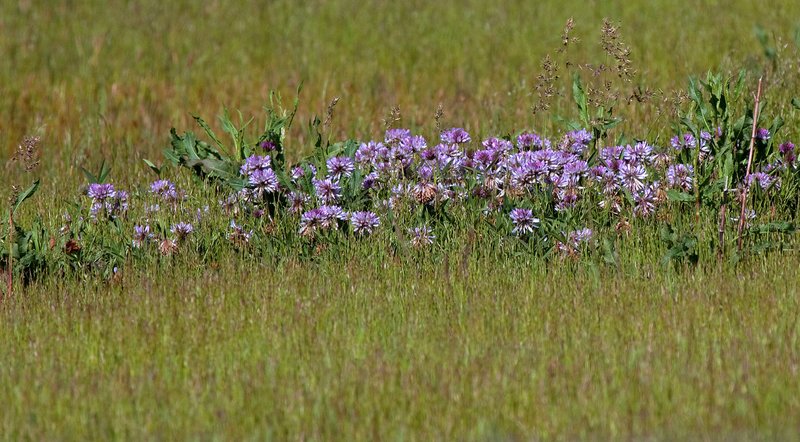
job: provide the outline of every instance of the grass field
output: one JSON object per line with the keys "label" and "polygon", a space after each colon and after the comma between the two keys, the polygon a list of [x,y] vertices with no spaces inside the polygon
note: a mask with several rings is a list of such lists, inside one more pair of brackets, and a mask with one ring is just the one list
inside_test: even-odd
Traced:
{"label": "grass field", "polygon": [[[93,277],[92,271],[47,275],[17,289],[0,307],[0,438],[9,440],[162,439],[386,440],[673,439],[797,439],[800,432],[800,309],[797,240],[792,239],[784,252],[754,256],[738,265],[717,264],[709,241],[702,242],[700,266],[665,266],[659,261],[665,250],[652,225],[634,224],[631,239],[620,244],[614,267],[597,258],[577,262],[520,257],[519,250],[468,228],[441,233],[442,247],[428,256],[396,252],[386,231],[377,246],[364,242],[319,252],[316,260],[259,258],[227,250],[212,258],[182,254],[129,267],[109,280]],[[296,123],[287,139],[286,156],[296,160],[313,149],[304,124],[339,97],[327,130],[333,138],[382,138],[385,117],[398,105],[402,125],[429,136],[436,134],[435,110],[441,104],[443,126],[464,126],[477,138],[531,128],[552,136],[562,126],[553,116],[575,117],[567,82],[547,113],[532,115],[543,56],[560,48],[564,22],[574,16],[577,41],[568,54],[581,63],[611,63],[598,42],[604,17],[619,23],[641,86],[660,92],[652,103],[619,107],[626,119],[619,132],[665,137],[676,129],[662,115],[675,91],[685,90],[689,75],[746,70],[748,91],[754,91],[756,78],[765,73],[767,106],[787,121],[781,137],[800,141],[800,112],[789,105],[800,89],[800,3],[792,1],[566,1],[364,2],[341,0],[307,2],[69,1],[37,2],[23,0],[0,2],[0,144],[5,163],[25,135],[42,136],[41,190],[17,215],[23,225],[40,215],[47,226],[58,229],[63,211],[86,182],[80,168],[109,160],[113,182],[129,188],[154,179],[142,159],[158,159],[169,142],[169,128],[192,128],[192,112],[211,117],[225,106],[258,115],[273,88],[290,103],[299,84],[303,83]],[[29,178],[9,161],[0,180],[2,190]],[[688,216],[683,227],[715,236],[714,212],[693,228]],[[771,58],[753,30],[762,26]],[[176,172],[173,179],[187,187],[193,180]]]}

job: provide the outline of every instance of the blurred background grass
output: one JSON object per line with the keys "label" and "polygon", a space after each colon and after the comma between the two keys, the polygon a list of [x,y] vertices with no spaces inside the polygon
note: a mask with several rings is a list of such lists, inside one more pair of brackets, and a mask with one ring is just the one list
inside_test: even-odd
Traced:
{"label": "blurred background grass", "polygon": [[[574,16],[580,42],[570,49],[572,58],[587,63],[609,62],[598,44],[604,16],[622,25],[623,40],[631,46],[633,62],[647,87],[668,91],[684,88],[688,75],[713,70],[759,69],[764,63],[761,48],[752,31],[759,24],[771,35],[790,42],[800,24],[800,2],[786,0],[755,3],[748,1],[507,1],[469,0],[458,2],[402,1],[210,1],[17,1],[0,3],[0,90],[0,142],[8,155],[25,134],[42,134],[46,146],[45,169],[58,172],[44,184],[74,190],[75,165],[111,158],[129,177],[131,166],[142,172],[141,157],[158,158],[170,127],[192,128],[191,113],[216,116],[224,105],[242,110],[246,115],[258,115],[270,89],[280,91],[289,105],[297,86],[303,82],[299,122],[323,112],[332,98],[340,97],[332,127],[335,136],[366,138],[380,135],[384,117],[398,105],[404,118],[401,124],[432,133],[433,116],[439,103],[445,111],[443,125],[463,125],[480,136],[523,129],[552,130],[550,118],[533,119],[530,110],[535,98],[531,95],[542,57],[558,47],[565,20]],[[304,152],[303,124],[296,125],[289,156]]]}

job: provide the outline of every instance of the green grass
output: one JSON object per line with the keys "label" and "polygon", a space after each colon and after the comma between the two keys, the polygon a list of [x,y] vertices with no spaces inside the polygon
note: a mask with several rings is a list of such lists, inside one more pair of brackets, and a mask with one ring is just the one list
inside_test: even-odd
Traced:
{"label": "green grass", "polygon": [[795,437],[800,403],[798,396],[798,300],[797,259],[755,262],[749,272],[650,273],[633,276],[606,275],[591,266],[559,266],[482,272],[494,263],[473,261],[470,271],[462,274],[455,268],[417,271],[404,266],[352,261],[310,268],[291,264],[277,268],[231,262],[215,270],[148,269],[112,285],[50,280],[5,307],[2,313],[0,383],[4,407],[0,428],[9,439],[162,438],[388,439],[607,438],[655,437],[662,438]]}
{"label": "green grass", "polygon": [[[0,307],[0,437],[7,439],[341,439],[796,439],[800,429],[798,253],[753,258],[736,268],[705,263],[697,268],[662,267],[657,261],[664,248],[653,235],[636,236],[621,245],[618,269],[591,260],[579,262],[516,259],[484,241],[459,248],[459,232],[446,248],[429,257],[392,256],[388,247],[358,246],[323,254],[317,260],[269,259],[259,262],[229,253],[210,260],[187,255],[128,269],[110,283],[83,274],[51,275],[23,289]],[[783,135],[798,141],[798,113],[787,106],[800,84],[793,52],[800,2],[727,1],[497,2],[470,0],[457,7],[449,2],[270,2],[139,2],[61,1],[44,4],[22,0],[0,3],[0,145],[5,159],[25,134],[43,135],[42,189],[19,216],[23,223],[40,213],[48,225],[58,226],[65,203],[73,200],[84,179],[78,167],[111,159],[113,181],[127,187],[152,179],[140,160],[159,157],[170,127],[190,128],[192,112],[210,116],[226,105],[256,115],[273,88],[289,99],[303,80],[300,122],[322,113],[333,97],[340,97],[331,125],[334,138],[379,136],[390,108],[400,106],[404,125],[432,135],[437,104],[443,104],[445,125],[465,125],[476,137],[533,127],[551,135],[559,126],[550,116],[531,116],[532,92],[542,56],[558,47],[564,20],[575,16],[580,43],[571,54],[585,63],[608,62],[597,43],[603,16],[619,22],[644,85],[666,92],[684,88],[689,74],[746,69],[753,79],[768,64],[752,29],[759,24],[785,43],[778,71],[767,78],[769,106],[784,110],[788,126]],[[624,108],[628,133],[671,130],[651,106]],[[289,155],[296,159],[311,149],[300,123],[290,135]],[[20,172],[8,165],[0,178],[2,189],[21,181]],[[554,113],[571,113],[568,93],[554,105]]]}

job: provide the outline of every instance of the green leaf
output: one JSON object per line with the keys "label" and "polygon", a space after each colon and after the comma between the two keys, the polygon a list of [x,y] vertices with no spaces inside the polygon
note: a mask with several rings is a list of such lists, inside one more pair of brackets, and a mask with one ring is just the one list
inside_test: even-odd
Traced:
{"label": "green leaf", "polygon": [[209,125],[200,117],[196,115],[192,115],[192,116],[198,124],[214,142],[220,149],[225,150],[225,147],[215,134]]}
{"label": "green leaf", "polygon": [[80,168],[82,172],[89,182],[90,184],[94,183],[98,183],[98,178],[93,174],[83,167],[80,167]]}
{"label": "green leaf", "polygon": [[161,173],[161,168],[157,167],[154,163],[147,159],[143,159],[144,162],[156,175],[160,177]]}
{"label": "green leaf", "polygon": [[666,191],[668,198],[672,201],[687,202],[691,202],[695,201],[695,197],[693,195],[675,190],[671,189]]}
{"label": "green leaf", "polygon": [[18,209],[23,202],[34,195],[38,189],[40,184],[40,180],[38,179],[33,182],[32,185],[19,194],[17,196],[14,206],[12,210],[12,215],[15,214]]}
{"label": "green leaf", "polygon": [[111,170],[111,167],[104,159],[101,164],[100,173],[98,177],[99,181],[97,182],[101,183],[104,183],[109,174]]}
{"label": "green leaf", "polygon": [[800,99],[799,99],[795,97],[791,101],[792,106],[796,109],[800,110]]}
{"label": "green leaf", "polygon": [[579,110],[580,116],[584,123],[588,126],[588,122],[590,121],[588,109],[588,102],[586,94],[583,88],[579,74],[575,73],[573,77],[573,98]]}

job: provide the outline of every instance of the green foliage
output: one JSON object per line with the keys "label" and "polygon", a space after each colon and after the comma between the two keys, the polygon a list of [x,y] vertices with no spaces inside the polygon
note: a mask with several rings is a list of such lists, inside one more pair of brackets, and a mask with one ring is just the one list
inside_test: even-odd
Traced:
{"label": "green foliage", "polygon": [[[188,131],[181,136],[173,127],[170,132],[170,146],[162,152],[168,164],[189,169],[204,182],[213,181],[235,190],[241,190],[246,184],[239,173],[239,167],[246,158],[260,151],[262,143],[270,143],[270,154],[273,160],[273,168],[285,184],[285,138],[297,111],[300,88],[297,89],[298,96],[291,111],[282,108],[279,96],[271,93],[269,105],[265,107],[266,117],[263,129],[257,136],[251,136],[248,130],[255,118],[245,119],[238,111],[238,123],[234,123],[227,108],[223,112],[219,119],[222,130],[230,136],[231,142],[226,147],[207,122],[196,114],[192,117],[212,142],[211,144],[200,139],[192,132]],[[148,167],[160,176],[163,169],[148,160],[144,160]]]}

